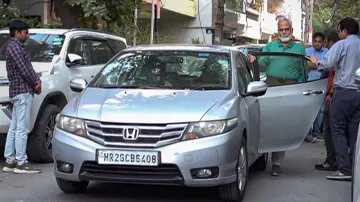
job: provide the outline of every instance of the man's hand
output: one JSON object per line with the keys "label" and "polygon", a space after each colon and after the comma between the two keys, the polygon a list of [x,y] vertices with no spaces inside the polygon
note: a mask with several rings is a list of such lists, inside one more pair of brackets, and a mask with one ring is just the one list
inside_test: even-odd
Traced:
{"label": "man's hand", "polygon": [[308,56],[304,56],[312,62],[312,63],[316,64],[319,60],[319,59],[312,55]]}
{"label": "man's hand", "polygon": [[42,86],[41,85],[42,83],[40,79],[38,82],[37,80],[37,84],[34,88],[35,94],[40,95],[41,94],[41,90]]}
{"label": "man's hand", "polygon": [[249,54],[248,57],[249,62],[252,63],[256,60],[256,57],[252,55]]}
{"label": "man's hand", "polygon": [[331,95],[327,95],[325,101],[325,105],[330,105],[331,99]]}

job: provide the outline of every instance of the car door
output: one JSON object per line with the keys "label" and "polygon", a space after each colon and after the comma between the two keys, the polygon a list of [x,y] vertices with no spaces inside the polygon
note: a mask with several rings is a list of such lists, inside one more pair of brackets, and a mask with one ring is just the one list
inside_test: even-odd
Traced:
{"label": "car door", "polygon": [[70,61],[68,55],[66,58],[66,64],[69,68],[70,72],[70,80],[74,78],[74,77],[83,78],[89,83],[92,79],[100,70],[115,54],[115,53],[108,43],[106,38],[93,36],[80,36],[78,37],[74,37],[70,42],[67,52],[67,54],[74,54],[78,55],[82,57],[82,61],[80,63],[72,64]]}
{"label": "car door", "polygon": [[[262,52],[258,53],[254,53],[257,59],[253,64],[254,78],[259,80],[262,73],[266,73],[266,80],[268,87],[266,94],[258,98],[260,106],[260,137],[258,143],[258,152],[261,153],[290,150],[298,148],[304,140],[314,121],[324,101],[327,88],[327,78],[323,79],[308,81],[307,76],[308,68],[307,61],[303,55],[294,54],[281,52],[277,53],[273,52]],[[286,74],[284,73],[282,78],[277,78],[273,75],[283,71],[292,72],[292,75],[299,75],[299,77],[290,79],[285,79]]]}
{"label": "car door", "polygon": [[[245,118],[248,120],[248,124],[247,131],[249,135],[247,142],[248,149],[249,163],[251,163],[256,158],[258,154],[257,147],[257,142],[259,138],[260,128],[258,127],[260,123],[260,119],[259,115],[260,109],[259,103],[257,97],[249,96],[244,96],[240,102],[240,116],[245,114],[249,116]],[[247,58],[239,51],[236,56],[237,77],[239,94],[244,95],[246,94],[246,89],[249,83],[253,80],[251,75],[251,71],[247,62]],[[241,106],[245,105],[246,107]]]}

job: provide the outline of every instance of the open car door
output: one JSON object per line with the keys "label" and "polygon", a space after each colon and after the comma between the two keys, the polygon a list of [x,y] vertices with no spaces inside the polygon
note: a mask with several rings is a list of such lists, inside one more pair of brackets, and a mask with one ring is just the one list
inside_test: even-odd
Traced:
{"label": "open car door", "polygon": [[[307,81],[308,69],[307,59],[302,55],[280,52],[261,52],[259,53],[254,53],[257,59],[253,64],[253,72],[254,80],[262,80],[268,82],[268,90],[264,96],[258,97],[260,105],[260,135],[258,147],[258,152],[262,153],[278,151],[285,151],[295,149],[301,145],[308,133],[324,101],[327,88],[327,79],[323,79]],[[282,78],[271,76],[269,75],[279,75],[279,72],[284,72]],[[291,77],[289,80],[284,77]],[[296,75],[299,75],[297,79]]]}

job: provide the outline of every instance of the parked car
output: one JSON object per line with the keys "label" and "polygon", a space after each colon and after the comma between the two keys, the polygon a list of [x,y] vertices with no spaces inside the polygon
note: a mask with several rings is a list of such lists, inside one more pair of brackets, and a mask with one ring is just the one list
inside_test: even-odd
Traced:
{"label": "parked car", "polygon": [[[108,33],[84,29],[29,29],[30,37],[25,44],[25,49],[30,55],[32,64],[36,72],[41,76],[42,84],[42,94],[34,97],[31,109],[31,133],[28,139],[28,148],[27,153],[31,161],[46,163],[53,161],[52,154],[52,145],[51,143],[56,116],[70,100],[79,94],[70,89],[68,83],[72,79],[78,77],[84,78],[89,83],[93,76],[117,53],[126,47],[126,39]],[[8,131],[11,119],[12,109],[12,105],[9,98],[9,83],[5,66],[5,50],[10,39],[9,30],[0,30],[0,67],[2,67],[0,73],[0,134],[6,135]]]}
{"label": "parked car", "polygon": [[[292,150],[300,146],[308,132],[324,100],[327,80],[320,80],[307,83],[270,87],[250,71],[250,65],[246,57],[237,48],[225,46],[183,45],[154,45],[129,48],[116,55],[95,77],[88,85],[85,79],[76,78],[70,81],[71,88],[82,93],[67,104],[58,116],[53,139],[54,172],[58,186],[64,193],[73,193],[85,191],[90,181],[160,185],[176,185],[192,187],[218,187],[221,199],[229,201],[241,201],[245,194],[249,166],[263,171],[267,164],[267,152]],[[289,61],[290,57],[305,71],[304,56],[287,53],[259,53],[258,57],[283,57]],[[256,62],[254,72],[261,72]]]}
{"label": "parked car", "polygon": [[[354,151],[352,165],[352,190],[351,194],[352,202],[359,202],[360,200],[360,156],[360,141],[357,141],[356,144]],[[355,80],[359,90],[360,90],[360,67],[356,72],[356,80]],[[358,132],[358,138],[360,135],[360,129]]]}

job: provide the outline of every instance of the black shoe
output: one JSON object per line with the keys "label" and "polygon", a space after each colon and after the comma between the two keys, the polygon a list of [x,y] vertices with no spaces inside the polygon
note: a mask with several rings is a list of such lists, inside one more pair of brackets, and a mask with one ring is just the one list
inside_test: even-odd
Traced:
{"label": "black shoe", "polygon": [[325,162],[321,164],[316,164],[315,167],[316,170],[325,171],[336,171],[338,170],[338,166],[336,165],[332,165],[327,162]]}
{"label": "black shoe", "polygon": [[341,171],[337,171],[332,174],[326,177],[329,180],[346,181],[351,181],[352,177],[351,175],[347,175],[340,172]]}
{"label": "black shoe", "polygon": [[281,176],[282,174],[282,173],[281,169],[279,165],[273,165],[272,168],[271,175],[274,176]]}

